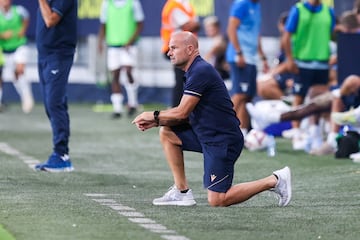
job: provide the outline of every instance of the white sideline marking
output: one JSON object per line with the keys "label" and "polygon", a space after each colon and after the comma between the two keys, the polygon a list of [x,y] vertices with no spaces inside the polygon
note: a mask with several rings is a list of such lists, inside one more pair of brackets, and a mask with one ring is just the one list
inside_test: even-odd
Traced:
{"label": "white sideline marking", "polygon": [[135,211],[135,209],[127,206],[119,205],[110,205],[108,206],[114,210],[119,211],[121,210],[122,211]]}
{"label": "white sideline marking", "polygon": [[182,236],[179,236],[167,235],[163,235],[162,237],[167,240],[186,240],[188,239]]}
{"label": "white sideline marking", "polygon": [[0,142],[0,151],[1,151],[8,155],[16,157],[23,161],[28,167],[34,170],[36,165],[40,163],[40,161],[30,156],[28,156],[22,153],[16,149],[12,147],[8,144],[4,142]]}
{"label": "white sideline marking", "polygon": [[144,224],[147,223],[154,224],[155,222],[154,220],[147,218],[129,218],[129,220],[135,223],[140,223]]}
{"label": "white sideline marking", "polygon": [[161,234],[166,234],[164,235],[160,235],[161,238],[167,240],[191,240],[184,236],[178,234],[173,230],[167,229],[167,227],[161,224],[156,223],[156,221],[152,219],[145,217],[143,213],[137,211],[133,208],[122,204],[111,198],[110,199],[110,195],[116,195],[114,194],[110,194],[90,193],[86,193],[85,196],[90,197],[94,201],[98,203],[103,206],[109,207],[113,210],[117,211],[118,214],[126,217],[131,222],[151,232]]}

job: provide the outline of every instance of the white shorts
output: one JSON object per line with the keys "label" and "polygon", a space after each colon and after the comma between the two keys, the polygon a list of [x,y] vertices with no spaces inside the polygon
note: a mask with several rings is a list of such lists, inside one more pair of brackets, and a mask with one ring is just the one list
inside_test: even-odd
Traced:
{"label": "white shorts", "polygon": [[15,50],[15,52],[11,53],[4,53],[5,61],[5,65],[9,67],[10,68],[14,68],[14,64],[26,64],[28,61],[29,48],[25,45],[22,45]]}
{"label": "white shorts", "polygon": [[127,66],[134,67],[136,63],[137,57],[137,47],[135,46],[131,46],[127,48],[127,49],[123,47],[109,47],[107,53],[107,66],[110,71],[112,71],[118,69],[123,66]]}

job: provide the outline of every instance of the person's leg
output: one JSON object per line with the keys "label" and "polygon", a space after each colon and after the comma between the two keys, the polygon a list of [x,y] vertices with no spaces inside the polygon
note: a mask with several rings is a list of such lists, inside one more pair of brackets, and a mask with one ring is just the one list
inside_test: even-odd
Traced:
{"label": "person's leg", "polygon": [[231,187],[228,191],[224,193],[216,192],[208,190],[208,201],[211,206],[228,206],[246,201],[255,195],[259,193],[269,189],[274,188],[277,182],[277,178],[273,175],[255,181],[237,184]]}
{"label": "person's leg", "polygon": [[[311,81],[310,87],[308,91],[308,95],[311,101],[318,96],[317,100],[318,104],[325,104],[321,101],[327,98],[323,99],[319,98],[319,96],[326,96],[326,92],[331,94],[328,86],[329,78],[329,70],[315,69],[317,70],[313,70],[313,77]],[[320,124],[319,125],[320,119],[326,112],[318,112],[313,114],[309,117],[308,138],[307,148],[306,150],[311,153],[311,152],[316,150],[321,149],[324,144],[324,138]],[[330,114],[330,106],[327,113]]]}
{"label": "person's leg", "polygon": [[127,81],[124,82],[124,84],[127,95],[128,115],[129,117],[135,114],[136,110],[138,106],[138,84],[135,80],[134,77],[133,70],[136,65],[137,53],[137,47],[135,46],[131,46],[128,48],[122,48],[120,49],[121,53],[121,61],[120,63],[122,67],[122,69],[124,69],[127,76]]}
{"label": "person's leg", "polygon": [[26,78],[25,74],[25,70],[28,57],[28,48],[25,46],[21,46],[13,53],[14,67],[14,84],[16,87],[19,93],[21,99],[22,105],[22,109],[24,113],[28,113],[32,111],[34,104],[34,100],[33,98],[31,82]]}
{"label": "person's leg", "polygon": [[[294,76],[293,93],[294,97],[292,105],[294,109],[302,104],[303,104],[304,100],[305,97],[309,88],[309,81],[310,83],[312,77],[312,73],[311,71],[307,69],[299,68],[299,73],[295,78]],[[297,120],[291,122],[293,127],[289,130],[287,130],[282,133],[283,137],[291,139],[300,139],[301,137],[300,124],[301,122]]]}
{"label": "person's leg", "polygon": [[264,99],[280,99],[283,97],[284,93],[283,93],[282,89],[280,89],[279,85],[275,78],[271,75],[270,74],[265,76],[266,77],[265,79],[261,79],[257,81],[257,92],[258,96]]}
{"label": "person's leg", "polygon": [[[53,152],[45,163],[42,163],[35,166],[36,170],[55,172],[73,171],[72,164],[68,155],[69,151],[70,124],[66,94],[69,74],[73,63],[73,57],[70,56],[64,59],[56,58],[43,59],[43,62],[38,64],[40,81],[43,93],[45,109],[51,125],[53,137]],[[54,71],[55,68],[58,71]]]}
{"label": "person's leg", "polygon": [[233,103],[236,114],[240,121],[240,127],[243,132],[243,133],[245,136],[250,126],[250,118],[247,110],[246,109],[246,103],[250,102],[251,100],[247,95],[243,94],[234,94],[231,99]]}
{"label": "person's leg", "polygon": [[55,75],[50,73],[48,76],[46,91],[48,92],[47,97],[47,102],[50,119],[51,124],[53,132],[53,137],[54,151],[60,155],[68,154],[69,150],[68,146],[70,133],[70,123],[68,111],[68,107],[66,94],[67,90],[68,78],[72,64],[72,57],[68,57],[67,59],[49,61],[49,69],[59,69],[59,72]]}
{"label": "person's leg", "polygon": [[332,93],[330,92],[326,92],[315,97],[308,103],[300,106],[294,110],[288,112],[282,113],[280,117],[280,121],[299,120],[311,115],[317,113],[327,112],[331,110],[331,104],[333,97]]}
{"label": "person's leg", "polygon": [[201,146],[191,128],[190,125],[180,125],[182,126],[171,127],[160,127],[160,138],[164,153],[170,169],[172,173],[174,181],[174,184],[162,197],[153,199],[153,204],[158,206],[165,205],[190,206],[195,205],[196,203],[191,190],[188,185],[185,173],[185,168],[184,161],[183,150],[187,150],[192,151],[201,152]]}
{"label": "person's leg", "polygon": [[125,69],[127,76],[128,81],[126,82],[125,83],[125,87],[127,95],[128,113],[129,116],[131,116],[135,113],[138,106],[138,85],[134,80],[131,66],[126,66]]}
{"label": "person's leg", "polygon": [[31,82],[27,81],[29,80],[25,78],[24,72],[25,68],[25,64],[21,63],[17,63],[15,69],[15,83],[18,87],[21,100],[22,104],[22,109],[24,113],[28,113],[32,111],[34,105],[34,101],[32,91]]}
{"label": "person's leg", "polygon": [[181,147],[182,143],[178,136],[168,127],[161,127],[159,132],[160,136],[160,140],[165,156],[170,169],[173,175],[175,186],[180,190],[185,190],[189,188],[188,185],[185,174],[184,158],[182,149]]}
{"label": "person's leg", "polygon": [[272,190],[280,196],[279,206],[286,206],[289,202],[291,198],[291,176],[290,169],[287,167],[273,172],[273,175],[254,181],[234,185],[232,184],[234,173],[234,165],[237,159],[239,158],[243,144],[242,138],[232,144],[227,144],[224,142],[213,144],[203,144],[204,160],[204,175],[203,179],[204,185],[208,190],[208,201],[211,206],[228,206],[246,201],[253,196],[265,190]]}
{"label": "person's leg", "polygon": [[116,119],[121,117],[122,116],[123,108],[123,96],[120,82],[121,52],[121,48],[117,48],[109,47],[107,51],[107,68],[111,73],[111,93],[112,91],[110,98],[113,108],[112,118]]}
{"label": "person's leg", "polygon": [[123,111],[123,104],[122,106],[123,100],[123,95],[121,90],[120,77],[120,69],[116,69],[116,70],[111,71],[112,80],[111,85],[111,92],[112,90],[111,96],[111,100],[113,107],[113,113],[112,117],[115,118],[120,118]]}
{"label": "person's leg", "polygon": [[239,68],[236,64],[232,63],[230,64],[231,70],[232,89],[231,91],[232,95],[231,99],[234,105],[234,109],[240,121],[240,127],[244,135],[246,135],[250,127],[250,119],[249,114],[246,108],[246,103],[250,102],[256,93],[256,66],[247,64],[244,68]]}
{"label": "person's leg", "polygon": [[296,120],[301,120],[306,117],[310,116],[312,114],[326,112],[330,111],[331,107],[331,103],[333,96],[329,91],[329,93],[325,93],[316,97],[308,103],[301,105],[299,105],[296,109],[284,112],[272,107],[271,100],[268,100],[270,106],[266,108],[260,108],[257,104],[247,103],[246,107],[252,119],[256,125],[256,129],[262,130],[271,124],[275,123]]}

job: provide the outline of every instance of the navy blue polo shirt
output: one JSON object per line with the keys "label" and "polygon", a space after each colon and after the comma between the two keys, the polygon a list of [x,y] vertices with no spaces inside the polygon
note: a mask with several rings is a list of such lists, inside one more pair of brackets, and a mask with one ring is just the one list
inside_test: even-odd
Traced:
{"label": "navy blue polo shirt", "polygon": [[207,62],[199,56],[195,58],[185,75],[186,78],[184,88],[184,94],[199,97],[200,100],[189,117],[190,123],[196,135],[201,143],[224,142],[229,143],[241,141],[242,137],[239,125],[240,123],[233,108],[233,105],[223,80],[215,69]]}
{"label": "navy blue polo shirt", "polygon": [[61,19],[59,23],[56,26],[47,28],[43,19],[39,8],[37,12],[36,33],[36,39],[39,56],[49,55],[52,54],[69,55],[74,54],[77,40],[77,22],[78,0],[48,0],[49,5],[52,10],[60,15]]}

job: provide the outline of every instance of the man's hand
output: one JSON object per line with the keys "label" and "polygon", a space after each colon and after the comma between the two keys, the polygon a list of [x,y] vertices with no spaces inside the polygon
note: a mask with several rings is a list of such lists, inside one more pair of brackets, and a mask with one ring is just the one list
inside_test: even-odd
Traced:
{"label": "man's hand", "polygon": [[141,131],[144,131],[153,127],[157,127],[158,125],[154,118],[153,112],[143,112],[135,118],[132,122],[132,124],[136,124],[137,128]]}
{"label": "man's hand", "polygon": [[299,72],[299,70],[294,60],[292,58],[291,60],[289,59],[285,62],[286,64],[286,68],[287,68],[289,72],[296,74],[300,73]]}
{"label": "man's hand", "polygon": [[2,33],[1,34],[1,38],[5,40],[9,39],[13,36],[13,32],[9,30],[6,31]]}

